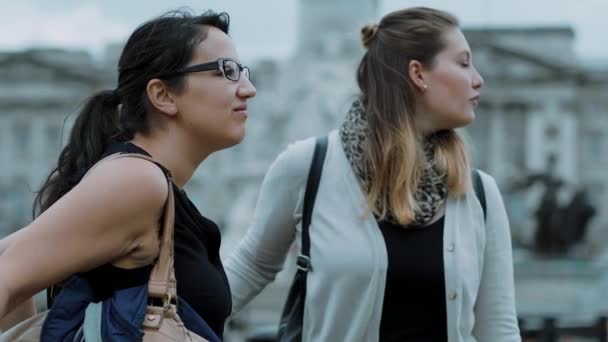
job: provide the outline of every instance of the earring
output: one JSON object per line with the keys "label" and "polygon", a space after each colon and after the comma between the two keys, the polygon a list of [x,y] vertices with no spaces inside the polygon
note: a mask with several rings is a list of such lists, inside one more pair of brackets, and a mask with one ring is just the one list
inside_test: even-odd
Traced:
{"label": "earring", "polygon": [[425,91],[429,88],[428,87],[425,83],[423,86],[423,91]]}

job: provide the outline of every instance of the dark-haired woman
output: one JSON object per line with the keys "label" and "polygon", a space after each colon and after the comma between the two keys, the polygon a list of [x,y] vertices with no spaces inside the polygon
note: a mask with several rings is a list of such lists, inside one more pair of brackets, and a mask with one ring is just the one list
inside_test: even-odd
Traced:
{"label": "dark-haired woman", "polygon": [[[92,95],[84,105],[72,128],[69,141],[60,154],[56,168],[52,171],[35,200],[35,221],[0,241],[0,318],[36,293],[75,274],[82,274],[89,282],[99,301],[112,295],[113,291],[127,287],[146,284],[159,250],[159,225],[168,193],[166,173],[171,173],[175,197],[175,269],[179,299],[188,304],[221,337],[225,320],[231,311],[230,289],[219,257],[220,231],[215,223],[201,215],[182,189],[199,166],[211,153],[237,144],[244,138],[247,115],[247,101],[257,93],[249,78],[249,70],[240,64],[238,54],[228,34],[229,18],[227,14],[209,12],[196,16],[183,12],[175,12],[151,20],[138,27],[129,38],[119,60],[117,88]],[[150,155],[159,165],[137,158],[121,158],[100,163],[84,178],[85,173],[105,156],[121,152]]]}
{"label": "dark-haired woman", "polygon": [[[484,80],[474,67],[471,50],[454,17],[442,11],[426,8],[410,8],[387,14],[378,24],[363,27],[362,36],[366,51],[356,73],[361,95],[352,105],[340,128],[329,134],[327,152],[309,228],[310,269],[307,274],[306,293],[303,315],[302,341],[326,342],[341,341],[437,341],[446,342],[484,341],[500,342],[520,340],[515,311],[511,242],[507,218],[498,188],[490,175],[479,172],[485,192],[487,215],[485,220],[481,203],[473,190],[467,149],[455,129],[472,123]],[[295,239],[301,247],[304,193],[315,145],[315,139],[307,139],[290,145],[270,167],[261,188],[254,221],[246,236],[226,264],[236,312],[252,299],[282,268],[288,249]],[[300,322],[288,322],[286,327]]]}

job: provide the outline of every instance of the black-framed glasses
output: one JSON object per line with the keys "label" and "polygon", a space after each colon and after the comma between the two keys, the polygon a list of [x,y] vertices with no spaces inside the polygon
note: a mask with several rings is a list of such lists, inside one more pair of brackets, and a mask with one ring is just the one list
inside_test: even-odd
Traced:
{"label": "black-framed glasses", "polygon": [[221,58],[215,61],[201,64],[188,66],[169,73],[163,74],[159,77],[163,78],[167,78],[185,74],[194,72],[198,72],[220,70],[225,78],[232,81],[239,81],[241,74],[245,75],[246,79],[250,79],[250,72],[249,68],[240,64],[232,59]]}

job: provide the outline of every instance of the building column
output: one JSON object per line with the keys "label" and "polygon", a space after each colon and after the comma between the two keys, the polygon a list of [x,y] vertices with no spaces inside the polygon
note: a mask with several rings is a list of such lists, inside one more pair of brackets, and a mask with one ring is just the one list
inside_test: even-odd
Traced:
{"label": "building column", "polygon": [[547,160],[550,155],[555,155],[557,159],[556,171],[557,175],[569,183],[576,183],[577,179],[577,123],[575,115],[573,113],[562,110],[556,101],[548,101],[543,106],[541,110],[529,114],[526,132],[529,149],[527,149],[526,160],[526,167],[531,170],[540,171],[547,169]]}
{"label": "building column", "polygon": [[500,113],[499,107],[492,107],[492,109],[488,114],[490,117],[489,131],[488,166],[488,172],[493,175],[495,179],[497,179],[499,183],[506,178],[505,169],[505,163],[504,144],[507,143],[507,137],[505,135],[505,122],[504,113]]}

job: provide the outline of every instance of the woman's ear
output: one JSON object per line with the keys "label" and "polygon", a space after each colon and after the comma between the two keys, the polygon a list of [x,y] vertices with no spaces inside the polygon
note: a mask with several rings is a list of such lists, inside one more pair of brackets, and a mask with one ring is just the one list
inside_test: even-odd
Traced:
{"label": "woman's ear", "polygon": [[146,88],[146,92],[149,100],[153,107],[160,112],[168,115],[172,116],[176,115],[178,111],[176,102],[172,93],[168,89],[164,82],[156,78],[149,81]]}
{"label": "woman's ear", "polygon": [[424,79],[423,69],[423,65],[417,60],[410,60],[408,67],[408,74],[410,79],[419,91],[424,92],[426,91],[428,87]]}

